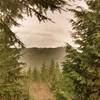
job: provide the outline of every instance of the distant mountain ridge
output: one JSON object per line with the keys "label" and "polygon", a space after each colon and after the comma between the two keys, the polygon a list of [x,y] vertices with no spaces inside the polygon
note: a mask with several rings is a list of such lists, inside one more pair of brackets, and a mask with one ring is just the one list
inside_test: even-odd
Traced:
{"label": "distant mountain ridge", "polygon": [[61,62],[64,60],[65,54],[65,48],[63,47],[58,47],[56,48],[25,48],[22,52],[23,55],[20,60],[25,63],[26,63],[26,66],[29,67],[34,67],[32,68],[37,67],[41,67],[44,62],[47,66],[50,65],[51,61],[53,60],[55,62],[60,64],[61,66]]}

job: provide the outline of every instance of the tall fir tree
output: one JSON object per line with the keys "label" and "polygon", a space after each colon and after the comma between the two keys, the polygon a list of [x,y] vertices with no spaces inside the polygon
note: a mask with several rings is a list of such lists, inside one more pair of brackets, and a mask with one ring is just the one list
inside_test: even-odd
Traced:
{"label": "tall fir tree", "polygon": [[49,80],[49,69],[45,62],[42,64],[41,71],[41,77],[44,82],[48,82]]}
{"label": "tall fir tree", "polygon": [[9,28],[6,23],[5,24],[2,20],[0,23],[0,99],[7,100],[24,100],[23,95],[26,96],[22,93],[24,93],[24,91],[22,87],[22,83],[23,84],[21,80],[22,80],[23,76],[21,73],[21,71],[22,67],[20,66],[21,64],[22,63],[17,60],[20,58],[20,49],[16,48],[16,44],[21,45],[19,46],[23,46],[23,45],[20,40],[17,39],[15,35]]}
{"label": "tall fir tree", "polygon": [[69,45],[67,45],[66,50],[66,61],[62,64],[64,65],[63,72],[65,76],[65,79],[68,83],[72,83],[68,85],[70,86],[70,87],[73,92],[74,96],[72,97],[76,100],[99,100],[100,98],[100,0],[86,0],[86,4],[88,5],[88,9],[86,9],[79,7],[76,9],[71,9],[71,11],[75,13],[76,20],[71,20],[73,27],[73,28],[75,31],[75,33],[73,34],[75,41],[79,46],[79,48],[77,49],[74,48]]}
{"label": "tall fir tree", "polygon": [[40,70],[38,68],[34,67],[33,72],[33,80],[36,81],[40,81],[41,76],[40,75]]}
{"label": "tall fir tree", "polygon": [[[52,76],[51,87],[50,87],[54,93],[56,98],[56,100],[67,100],[66,92],[65,94],[63,87],[64,89],[64,84],[63,75],[61,71],[60,67],[58,63],[57,63],[52,66],[54,66],[52,70],[54,70],[51,72],[54,72],[50,75]],[[52,64],[53,64],[53,63],[52,62]]]}

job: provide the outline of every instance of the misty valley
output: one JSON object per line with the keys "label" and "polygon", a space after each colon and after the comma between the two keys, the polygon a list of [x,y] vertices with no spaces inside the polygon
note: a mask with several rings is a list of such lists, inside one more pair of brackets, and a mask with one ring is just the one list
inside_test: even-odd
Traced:
{"label": "misty valley", "polygon": [[56,48],[26,48],[23,50],[22,51],[22,57],[20,58],[20,62],[21,61],[27,65],[24,66],[28,67],[32,67],[31,68],[37,67],[37,68],[41,67],[44,63],[48,66],[50,65],[53,60],[54,62],[59,64],[61,67],[62,62],[64,61],[65,55],[65,47],[58,47]]}

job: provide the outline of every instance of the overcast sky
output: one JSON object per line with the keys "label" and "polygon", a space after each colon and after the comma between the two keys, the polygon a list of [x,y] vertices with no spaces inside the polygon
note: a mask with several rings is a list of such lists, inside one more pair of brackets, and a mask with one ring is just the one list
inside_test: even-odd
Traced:
{"label": "overcast sky", "polygon": [[[39,23],[39,22],[35,16],[34,15],[31,19],[31,17],[26,17],[22,20],[19,20],[19,22],[21,25],[22,26],[13,28],[13,31],[16,32],[17,35],[22,41],[25,45],[27,47],[60,47],[65,45],[65,43],[71,43],[69,44],[74,45],[72,41],[73,41],[71,37],[71,32],[72,28],[70,23],[69,22],[69,21],[72,17],[73,15],[71,13],[63,12],[61,14],[58,12],[53,13],[53,14],[50,12],[48,12],[48,16],[56,23],[48,22],[50,21],[43,23],[44,22]],[[74,4],[74,5],[77,4],[84,6],[85,5],[84,2],[80,1],[80,2]]]}

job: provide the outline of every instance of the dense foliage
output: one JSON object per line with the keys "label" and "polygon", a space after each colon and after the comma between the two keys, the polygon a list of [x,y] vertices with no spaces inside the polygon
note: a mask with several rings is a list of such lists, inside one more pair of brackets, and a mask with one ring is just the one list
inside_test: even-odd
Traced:
{"label": "dense foliage", "polygon": [[40,22],[42,20],[48,19],[46,15],[47,11],[49,10],[51,11],[60,10],[61,8],[65,3],[65,1],[61,0],[0,0],[0,20],[2,15],[3,18],[1,19],[4,20],[8,25],[8,23],[11,24],[11,23],[15,25],[17,25],[17,21],[16,23],[15,18],[19,18],[22,19],[24,14],[28,14],[26,15],[31,16],[34,14],[36,15]]}
{"label": "dense foliage", "polygon": [[18,61],[18,60],[20,56],[20,49],[16,48],[16,45],[20,45],[22,47],[23,45],[20,40],[16,38],[15,34],[11,31],[5,22],[1,20],[0,23],[0,99],[7,100],[17,100],[21,99],[21,100],[25,99],[23,97],[23,95],[26,99],[25,95],[27,94],[23,92],[25,92],[22,85],[23,84],[22,81],[23,75],[21,73],[21,69],[22,69],[20,65],[22,63]]}
{"label": "dense foliage", "polygon": [[[63,65],[64,65],[63,72],[64,73],[66,82],[69,83],[68,86],[71,88],[68,90],[72,90],[73,95],[74,93],[73,99],[78,100],[99,100],[100,98],[100,0],[86,0],[86,4],[88,5],[88,9],[77,7],[77,9],[71,9],[72,12],[74,12],[76,20],[71,20],[73,26],[74,32],[73,36],[75,40],[75,44],[76,43],[80,46],[76,49],[72,47],[68,44],[66,48],[66,60]],[[70,84],[71,82],[73,84]]]}

